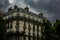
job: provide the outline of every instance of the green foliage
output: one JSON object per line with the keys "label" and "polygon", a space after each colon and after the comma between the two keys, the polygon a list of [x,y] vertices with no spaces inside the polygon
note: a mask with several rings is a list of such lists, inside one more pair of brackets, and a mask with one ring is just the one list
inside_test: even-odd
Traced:
{"label": "green foliage", "polygon": [[5,40],[6,34],[6,32],[5,21],[4,21],[2,16],[0,16],[0,40]]}
{"label": "green foliage", "polygon": [[42,37],[45,37],[44,40],[50,40],[51,38],[51,24],[48,20],[44,21],[46,20],[43,20],[44,32],[43,31],[44,35],[43,33],[44,36]]}
{"label": "green foliage", "polygon": [[60,20],[56,20],[56,23],[53,23],[53,26],[51,22],[50,24],[50,21],[46,20],[47,21],[43,20],[43,31],[44,29],[43,36],[43,40],[60,40]]}
{"label": "green foliage", "polygon": [[54,23],[55,30],[56,34],[55,34],[57,39],[60,40],[60,20],[56,20],[56,23]]}

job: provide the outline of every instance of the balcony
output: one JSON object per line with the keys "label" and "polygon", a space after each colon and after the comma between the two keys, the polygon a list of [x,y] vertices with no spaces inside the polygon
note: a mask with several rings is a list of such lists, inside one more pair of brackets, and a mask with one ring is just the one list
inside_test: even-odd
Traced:
{"label": "balcony", "polygon": [[25,16],[20,16],[18,13],[17,15],[10,17],[9,16],[5,17],[6,20],[11,19],[18,19],[16,20],[23,19],[27,19],[40,23],[42,23],[42,21],[40,20],[35,19],[37,18],[30,18],[29,16],[29,18]]}

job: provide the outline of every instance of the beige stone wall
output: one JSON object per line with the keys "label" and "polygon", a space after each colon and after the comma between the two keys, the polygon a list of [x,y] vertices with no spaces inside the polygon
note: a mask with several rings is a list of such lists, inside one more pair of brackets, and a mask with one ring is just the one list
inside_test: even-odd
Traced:
{"label": "beige stone wall", "polygon": [[[31,27],[30,32],[32,37],[33,35],[33,24],[31,23],[26,22],[25,24],[26,24],[25,28],[26,26],[25,35],[29,35],[29,28],[28,30],[29,27],[29,23],[30,25],[30,29]],[[24,28],[24,21],[19,21],[19,27],[20,25],[19,29],[19,33],[20,32],[24,31],[23,26]],[[7,31],[11,31],[16,32],[16,21],[13,21],[12,26],[12,28],[11,29],[7,29]],[[40,38],[41,36],[41,26],[38,26],[39,28],[38,27],[39,33],[38,32],[39,36]],[[37,26],[38,25],[35,25],[35,32],[34,33],[37,38]],[[8,24],[11,25],[11,23]]]}
{"label": "beige stone wall", "polygon": [[16,32],[16,27],[15,29],[16,25],[16,21],[13,21],[12,26],[13,24],[12,29],[13,30],[11,31]]}
{"label": "beige stone wall", "polygon": [[[29,35],[29,28],[28,30],[29,26],[29,24],[31,29],[30,30],[30,35],[33,36],[33,23],[31,23],[25,22],[26,26],[24,26],[24,21],[21,21],[20,19],[19,24],[20,28],[19,26],[19,32],[21,32],[25,30],[22,28],[26,27],[25,34],[25,35]],[[24,16],[24,14],[26,18],[27,18],[31,17],[29,18],[35,20],[36,22],[38,18],[38,21],[38,22],[42,22],[42,19],[39,19],[39,18],[26,14],[22,13],[19,13],[19,16]],[[36,37],[37,37],[37,34],[39,34],[39,37],[41,37],[41,26],[37,26],[37,24],[35,24],[35,32],[34,33]],[[8,33],[10,31],[16,32],[16,20],[12,22],[12,28],[11,29],[7,29]],[[9,19],[7,18],[11,17],[13,16],[11,15],[16,16],[16,13],[14,13],[8,16],[4,17],[4,19]],[[24,39],[22,35],[19,39],[19,40],[23,40]],[[37,27],[40,27],[38,28],[39,32],[37,33]],[[28,40],[28,36],[26,36],[26,40]],[[18,39],[15,37],[13,37],[13,40],[15,40],[15,38]],[[32,40],[33,40],[32,36],[31,39]],[[11,25],[11,23],[8,24]],[[33,19],[33,18],[34,18],[35,19]],[[37,38],[36,39],[37,40]]]}
{"label": "beige stone wall", "polygon": [[[21,15],[23,18],[23,16],[27,18],[29,18],[33,20],[37,21],[38,19],[38,22],[44,23],[43,22],[42,18],[39,18],[28,14],[20,12],[15,12],[11,14],[2,18],[7,19],[13,15],[14,16],[16,16],[18,13],[20,17]],[[33,18],[34,18],[35,19],[33,19]]]}
{"label": "beige stone wall", "polygon": [[19,27],[20,25],[19,30],[19,32],[22,32],[23,30],[24,25],[24,21],[19,21]]}

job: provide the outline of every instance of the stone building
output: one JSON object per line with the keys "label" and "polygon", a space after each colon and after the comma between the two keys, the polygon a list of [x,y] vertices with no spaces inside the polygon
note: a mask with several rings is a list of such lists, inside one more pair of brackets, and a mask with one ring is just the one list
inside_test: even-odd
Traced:
{"label": "stone building", "polygon": [[43,18],[42,14],[36,14],[32,12],[30,12],[28,7],[24,8],[25,9],[19,8],[19,7],[15,5],[14,8],[10,8],[9,7],[8,12],[5,13],[3,19],[4,17],[4,19],[6,23],[7,33],[6,37],[7,35],[7,40],[41,40],[42,35],[41,37],[42,34],[41,31],[42,31],[41,26],[42,28]]}

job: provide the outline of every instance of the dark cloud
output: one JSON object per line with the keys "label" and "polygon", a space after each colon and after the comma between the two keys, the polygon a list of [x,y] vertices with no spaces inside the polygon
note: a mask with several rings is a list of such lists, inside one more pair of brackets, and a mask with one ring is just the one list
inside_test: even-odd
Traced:
{"label": "dark cloud", "polygon": [[[24,6],[25,6],[25,3],[31,7],[29,8],[33,8],[35,11],[40,12],[38,11],[43,12],[44,16],[48,18],[50,21],[54,22],[56,18],[57,19],[60,19],[60,0],[24,0],[24,3],[23,1],[22,3],[23,0],[16,0],[16,2],[14,2],[23,7]],[[0,9],[4,10],[11,4],[7,1],[9,0],[0,0]],[[13,2],[12,6],[14,4]],[[23,5],[23,6],[22,6],[22,5]]]}
{"label": "dark cloud", "polygon": [[8,0],[0,0],[0,8],[1,10],[5,10],[7,7],[8,5],[9,7],[9,3]]}
{"label": "dark cloud", "polygon": [[[55,19],[60,19],[60,0],[37,0],[35,1],[35,0],[33,1],[33,0],[27,0],[27,1],[25,0],[25,3],[31,6],[32,8],[35,8],[37,11],[42,11],[44,13],[44,15],[49,14],[46,16],[49,20],[52,21],[52,22],[55,21]],[[45,11],[47,11],[46,13]],[[45,13],[44,12],[45,12]]]}

